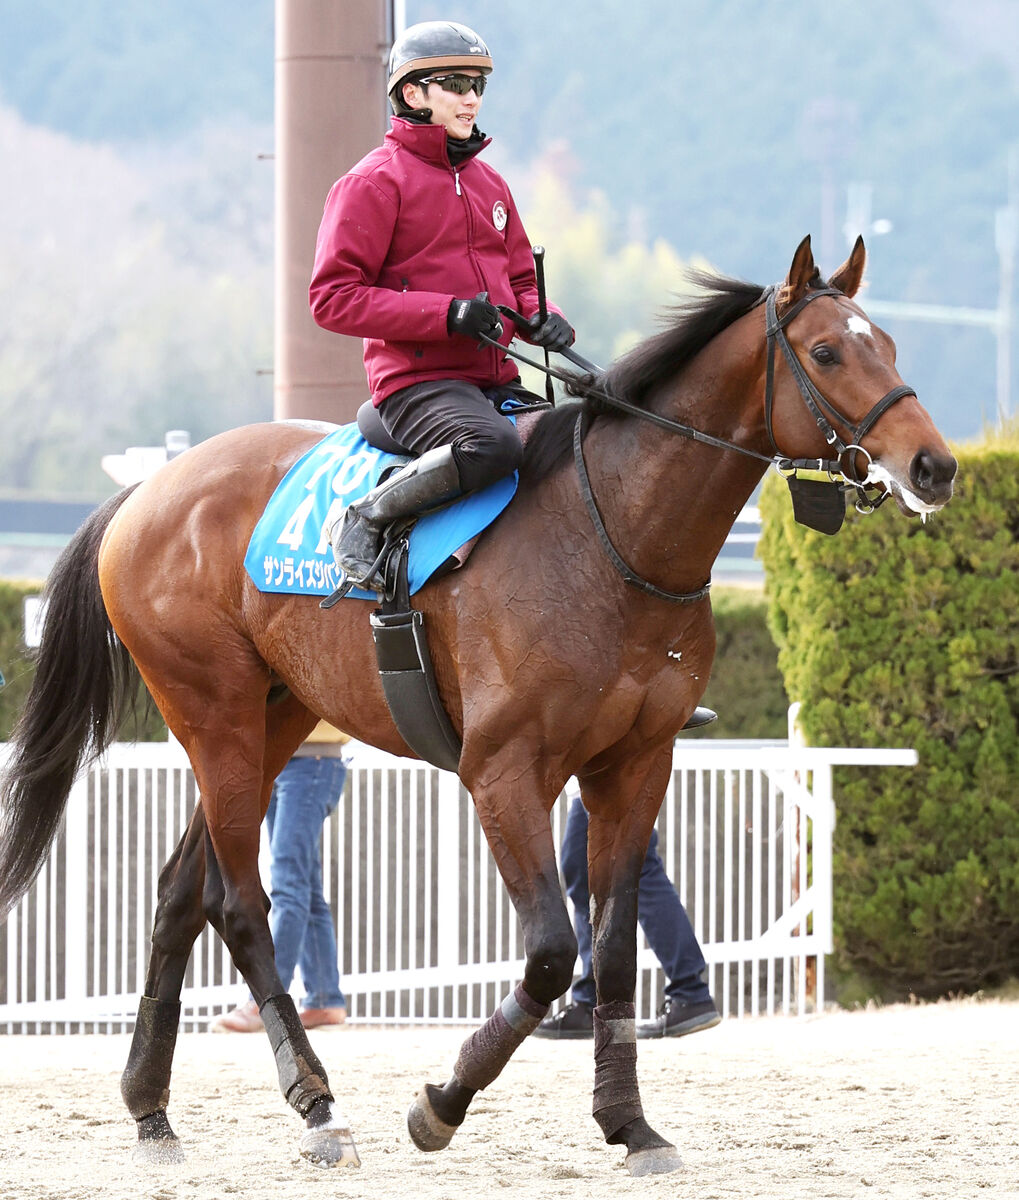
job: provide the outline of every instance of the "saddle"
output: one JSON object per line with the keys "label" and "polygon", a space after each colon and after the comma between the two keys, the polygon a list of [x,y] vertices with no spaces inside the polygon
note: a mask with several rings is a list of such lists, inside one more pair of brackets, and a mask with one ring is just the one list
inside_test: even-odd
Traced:
{"label": "saddle", "polygon": [[[399,521],[385,531],[381,569],[385,585],[379,608],[369,615],[381,683],[393,721],[407,745],[422,758],[443,770],[457,772],[462,745],[441,702],[428,646],[424,614],[411,605],[408,577],[409,534],[412,522]],[[359,432],[370,445],[394,455],[410,456],[410,452],[392,438],[370,400],[359,407],[356,417]],[[526,404],[515,400],[512,415],[549,407],[545,404]]]}
{"label": "saddle", "polygon": [[[387,532],[382,571],[387,584],[379,608],[369,615],[381,683],[393,721],[407,745],[422,758],[441,769],[457,773],[462,744],[441,701],[428,646],[424,614],[411,605],[407,568],[410,530],[406,522]],[[356,418],[359,431],[368,443],[391,454],[405,455],[409,452],[391,437],[370,400],[360,406]],[[709,708],[698,707],[684,726],[686,730],[702,727],[718,718]]]}

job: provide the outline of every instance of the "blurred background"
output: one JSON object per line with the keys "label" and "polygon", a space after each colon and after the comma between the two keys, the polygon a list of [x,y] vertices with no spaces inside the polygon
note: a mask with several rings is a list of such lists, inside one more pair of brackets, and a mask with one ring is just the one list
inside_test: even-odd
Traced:
{"label": "blurred background", "polygon": [[[408,0],[393,7],[396,21],[455,18],[480,30],[497,62],[480,124],[495,139],[486,156],[509,178],[532,237],[545,243],[550,291],[578,329],[578,348],[603,362],[655,328],[656,315],[682,287],[685,265],[703,264],[765,285],[784,274],[799,238],[810,232],[823,270],[835,269],[858,231],[865,233],[871,257],[865,305],[898,342],[901,370],[948,436],[968,439],[1008,414],[1019,392],[1011,312],[1019,174],[1019,6],[1007,0],[861,0],[849,5],[800,0],[650,0],[627,7],[601,0],[562,0],[548,7]],[[117,489],[99,460],[130,445],[162,445],[165,430],[186,428],[195,442],[228,427],[273,415],[274,6],[271,0],[179,0],[171,9],[131,0],[4,0],[0,4],[0,422],[0,493],[8,499],[46,495],[92,503]],[[322,96],[323,109],[363,112],[365,95]],[[338,152],[333,175],[352,165]]]}

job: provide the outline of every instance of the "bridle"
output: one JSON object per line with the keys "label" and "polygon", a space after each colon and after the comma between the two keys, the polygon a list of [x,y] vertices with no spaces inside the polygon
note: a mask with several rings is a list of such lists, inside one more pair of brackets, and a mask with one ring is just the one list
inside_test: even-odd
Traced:
{"label": "bridle", "polygon": [[[773,461],[783,475],[790,466],[808,468],[827,472],[833,482],[848,484],[862,494],[866,477],[856,473],[855,452],[865,454],[869,466],[873,457],[860,443],[885,412],[905,395],[917,395],[912,387],[902,384],[886,393],[855,426],[813,383],[788,340],[784,329],[810,302],[823,296],[844,297],[844,293],[831,287],[809,290],[779,318],[777,314],[778,287],[774,285],[764,293],[766,319],[767,357],[765,400],[766,427],[775,455]],[[822,460],[784,460],[776,443],[773,430],[774,371],[776,344],[782,352],[804,401],[827,443],[835,452],[834,459]],[[825,416],[825,411],[849,431],[850,442],[844,441]],[[889,495],[886,490],[877,502],[866,496],[868,509],[873,509]],[[847,470],[842,461],[852,452]]]}
{"label": "bridle", "polygon": [[[589,373],[594,381],[583,386],[584,394],[616,409],[696,441],[750,457],[775,467],[790,485],[797,519],[824,532],[835,532],[841,524],[841,516],[833,528],[826,526],[835,502],[844,514],[844,492],[855,492],[858,512],[872,513],[891,494],[885,489],[868,489],[866,472],[861,478],[856,469],[856,452],[866,455],[868,466],[874,460],[860,442],[889,408],[906,395],[917,395],[912,387],[902,384],[888,391],[855,426],[813,383],[789,342],[785,329],[810,302],[825,296],[846,298],[842,291],[828,286],[810,289],[779,318],[776,304],[781,285],[770,285],[753,307],[764,304],[767,353],[765,396],[766,427],[774,453],[768,456],[624,401],[598,382],[606,372],[568,349],[562,355]],[[774,438],[773,421],[776,346],[781,350],[803,400],[834,455],[829,458],[791,458],[782,454]],[[707,597],[711,580],[693,592],[675,593],[659,588],[632,570],[610,540],[595,499],[583,455],[583,440],[588,412],[582,407],[574,427],[573,452],[581,493],[600,542],[611,562],[627,583],[648,594],[675,603],[690,604]],[[576,387],[580,376],[542,364],[482,334],[483,341],[546,374]],[[803,496],[805,489],[826,489],[820,523],[811,522]],[[828,481],[798,480],[798,471],[825,473]],[[505,306],[499,306],[502,312],[523,328],[527,319]],[[848,443],[835,429],[825,412],[849,432]]]}

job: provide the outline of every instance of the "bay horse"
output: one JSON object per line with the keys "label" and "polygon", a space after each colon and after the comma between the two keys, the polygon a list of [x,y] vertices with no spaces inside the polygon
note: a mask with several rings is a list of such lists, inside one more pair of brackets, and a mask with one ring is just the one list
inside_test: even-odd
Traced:
{"label": "bay horse", "polygon": [[[570,985],[577,946],[558,878],[549,811],[570,776],[576,776],[590,817],[589,854],[596,981],[594,1115],[607,1143],[625,1145],[627,1167],[634,1176],[676,1170],[679,1152],[644,1117],[637,1083],[634,1014],[637,878],[672,768],[674,739],[705,691],[715,648],[707,583],[728,531],[771,461],[815,460],[843,479],[893,495],[905,514],[932,513],[951,499],[956,462],[926,412],[896,372],[894,344],[854,303],[866,263],[862,239],[827,283],[819,276],[807,238],[798,246],[783,284],[767,289],[719,276],[665,328],[612,366],[588,397],[543,415],[530,439],[517,495],[462,570],[430,581],[415,598],[427,621],[440,696],[463,745],[458,766],[524,930],[526,965],[522,981],[465,1042],[447,1083],[423,1087],[407,1117],[412,1140],[425,1151],[444,1148],[462,1123],[474,1094],[493,1083],[516,1049]],[[206,920],[220,933],[259,1006],[277,1063],[281,1091],[305,1122],[300,1151],[319,1164],[359,1164],[352,1132],[276,971],[258,867],[259,830],[277,774],[320,717],[385,751],[409,755],[386,707],[375,664],[367,601],[350,599],[325,612],[314,597],[262,594],[241,567],[248,540],[275,487],[291,465],[323,436],[324,426],[284,421],[219,434],[176,458],[143,483],[114,497],[87,519],[54,568],[37,670],[3,785],[5,828],[0,854],[0,914],[6,911],[34,878],[58,826],[72,779],[110,742],[138,672],[192,764],[202,800],[160,877],[149,968],[121,1089],[145,1155],[179,1153],[166,1111],[185,966]]]}

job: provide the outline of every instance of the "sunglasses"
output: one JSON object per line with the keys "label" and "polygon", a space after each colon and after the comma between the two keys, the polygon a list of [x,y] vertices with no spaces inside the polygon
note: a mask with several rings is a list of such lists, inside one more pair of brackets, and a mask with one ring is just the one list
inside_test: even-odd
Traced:
{"label": "sunglasses", "polygon": [[479,98],[483,95],[487,82],[486,76],[472,76],[460,73],[453,73],[421,78],[416,82],[423,85],[434,83],[438,84],[445,91],[461,95],[465,95],[473,88]]}

